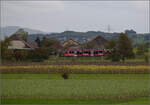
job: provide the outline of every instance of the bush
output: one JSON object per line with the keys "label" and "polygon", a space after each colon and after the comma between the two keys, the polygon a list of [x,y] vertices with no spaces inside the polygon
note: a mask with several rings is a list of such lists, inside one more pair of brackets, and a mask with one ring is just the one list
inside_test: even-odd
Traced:
{"label": "bush", "polygon": [[144,53],[144,58],[146,63],[147,62],[148,63],[150,59],[150,54],[148,53]]}
{"label": "bush", "polygon": [[37,61],[38,62],[43,61],[49,58],[49,53],[47,49],[45,48],[38,48],[34,50],[33,50],[28,53],[28,59],[31,59],[33,61]]}
{"label": "bush", "polygon": [[17,62],[18,61],[28,60],[28,55],[29,51],[27,50],[14,50],[13,56]]}
{"label": "bush", "polygon": [[115,50],[111,52],[106,54],[105,59],[111,59],[112,62],[119,62],[120,60],[120,55],[118,51]]}
{"label": "bush", "polygon": [[69,77],[68,73],[62,73],[61,75],[64,79],[68,79]]}
{"label": "bush", "polygon": [[120,61],[120,57],[118,55],[114,54],[112,57],[112,62],[119,62]]}

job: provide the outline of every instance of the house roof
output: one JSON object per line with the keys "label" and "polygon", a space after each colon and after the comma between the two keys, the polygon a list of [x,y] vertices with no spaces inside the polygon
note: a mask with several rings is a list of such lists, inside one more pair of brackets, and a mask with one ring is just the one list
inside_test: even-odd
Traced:
{"label": "house roof", "polygon": [[27,42],[26,42],[21,38],[16,35],[12,35],[10,38],[10,40],[15,40],[22,41],[25,45],[26,46],[33,49],[33,48],[37,48],[38,46],[36,42],[29,42],[31,43]]}
{"label": "house roof", "polygon": [[22,41],[22,38],[21,38],[16,35],[12,35],[11,37],[10,35],[10,40],[18,40]]}
{"label": "house roof", "polygon": [[105,44],[109,42],[108,41],[102,37],[98,35],[99,36],[97,36],[85,44],[87,48],[88,47],[95,49],[100,48],[104,48]]}
{"label": "house roof", "polygon": [[81,45],[79,43],[71,39],[68,40],[63,43],[63,46],[72,45],[76,45],[74,46],[79,45]]}
{"label": "house roof", "polygon": [[29,45],[33,48],[38,48],[38,44],[35,42],[28,42]]}

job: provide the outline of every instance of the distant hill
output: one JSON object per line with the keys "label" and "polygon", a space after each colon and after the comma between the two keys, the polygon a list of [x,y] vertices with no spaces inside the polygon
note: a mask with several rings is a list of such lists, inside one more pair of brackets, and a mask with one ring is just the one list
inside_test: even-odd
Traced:
{"label": "distant hill", "polygon": [[35,40],[37,36],[41,38],[41,40],[44,36],[47,37],[53,37],[61,41],[62,43],[70,39],[71,39],[81,44],[88,42],[88,41],[93,39],[94,38],[98,35],[105,38],[105,39],[109,40],[113,38],[116,39],[118,39],[118,37],[117,37],[119,33],[107,33],[99,31],[93,31],[83,32],[67,31],[63,31],[65,32],[58,33],[44,34],[46,35],[42,34],[35,34],[29,35],[28,40],[29,41],[33,41]]}
{"label": "distant hill", "polygon": [[9,36],[15,33],[18,29],[23,28],[24,30],[25,31],[29,33],[30,34],[45,34],[47,33],[39,30],[27,28],[16,26],[7,26],[5,27],[1,27],[0,26],[1,30],[0,34],[2,39],[6,36]]}
{"label": "distant hill", "polygon": [[[92,31],[82,32],[70,31],[66,31],[59,33],[47,33],[39,30],[27,28],[25,28],[17,26],[10,26],[6,27],[2,27],[1,30],[1,38],[4,38],[5,35],[9,36],[16,32],[18,29],[23,28],[24,30],[25,31],[29,33],[30,35],[28,37],[28,42],[33,42],[38,37],[40,37],[41,40],[44,36],[50,38],[55,38],[63,43],[68,40],[71,39],[81,44],[85,43],[91,40],[97,36],[100,36],[107,40],[114,39],[114,40],[118,40],[118,37],[119,33],[113,32],[115,33],[110,33],[98,31]],[[150,42],[150,33],[142,33],[140,34],[135,31],[131,29],[132,30],[125,30],[125,32],[130,38],[134,46],[135,45],[136,45],[140,43]]]}

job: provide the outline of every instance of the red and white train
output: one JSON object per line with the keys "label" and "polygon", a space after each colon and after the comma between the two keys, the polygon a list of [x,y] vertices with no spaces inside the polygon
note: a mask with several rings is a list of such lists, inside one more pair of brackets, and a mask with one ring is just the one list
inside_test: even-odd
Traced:
{"label": "red and white train", "polygon": [[85,49],[87,50],[67,50],[62,53],[62,56],[67,56],[65,57],[69,56],[67,57],[72,56],[103,56],[108,53],[112,51],[113,50],[108,49],[98,50],[91,50]]}

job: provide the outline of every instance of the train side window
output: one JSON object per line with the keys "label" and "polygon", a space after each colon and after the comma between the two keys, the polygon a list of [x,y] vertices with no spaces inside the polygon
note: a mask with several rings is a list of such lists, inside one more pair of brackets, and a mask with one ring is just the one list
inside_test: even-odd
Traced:
{"label": "train side window", "polygon": [[102,53],[102,51],[99,51],[99,53]]}
{"label": "train side window", "polygon": [[86,51],[84,51],[84,53],[89,53]]}
{"label": "train side window", "polygon": [[68,52],[72,54],[73,52],[72,51]]}
{"label": "train side window", "polygon": [[94,54],[98,54],[98,51],[94,51]]}
{"label": "train side window", "polygon": [[74,51],[69,52],[72,54],[74,54]]}
{"label": "train side window", "polygon": [[78,51],[77,50],[77,54],[82,54],[82,52]]}

